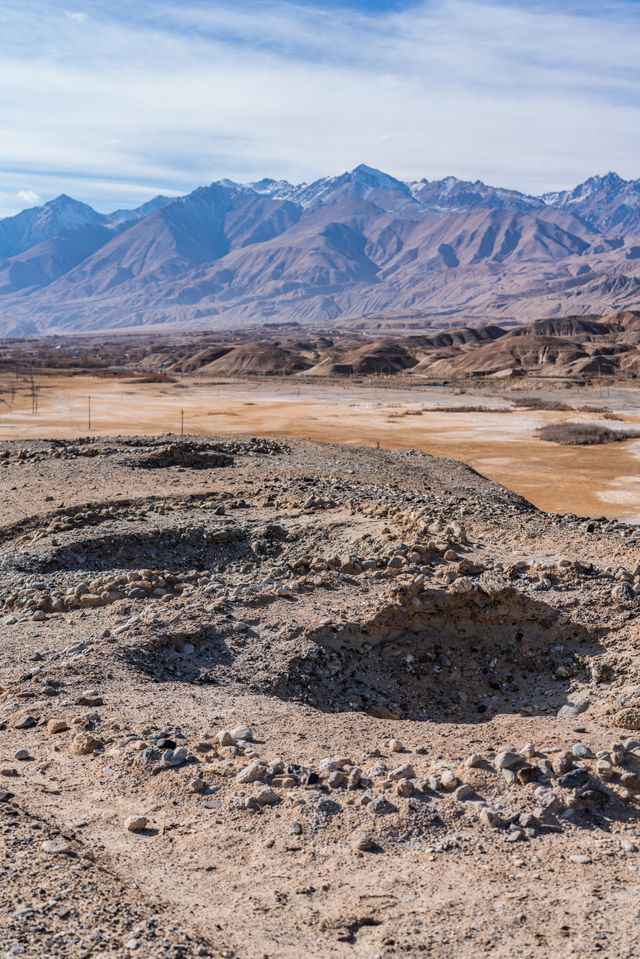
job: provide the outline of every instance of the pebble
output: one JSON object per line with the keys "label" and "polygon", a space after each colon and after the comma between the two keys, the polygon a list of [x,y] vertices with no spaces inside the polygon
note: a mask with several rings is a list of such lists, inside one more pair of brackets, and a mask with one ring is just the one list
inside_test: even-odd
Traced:
{"label": "pebble", "polygon": [[477,768],[481,766],[485,761],[483,756],[479,754],[471,754],[468,758],[464,760],[464,765],[470,768]]}
{"label": "pebble", "polygon": [[416,776],[415,770],[411,764],[406,763],[389,772],[389,778],[392,780],[401,780],[414,779]]}
{"label": "pebble", "polygon": [[27,749],[22,748],[17,750],[14,756],[15,760],[24,761],[31,759],[29,752]]}
{"label": "pebble", "polygon": [[576,864],[584,864],[584,865],[592,863],[592,859],[588,856],[584,855],[570,855],[570,861]]}
{"label": "pebble", "polygon": [[388,747],[391,752],[400,752],[405,751],[402,742],[397,739],[393,738],[388,741]]}
{"label": "pebble", "polygon": [[496,768],[503,770],[505,769],[509,769],[517,765],[522,761],[519,754],[510,750],[503,750],[496,755],[495,760]]}
{"label": "pebble", "polygon": [[72,742],[72,751],[78,755],[89,755],[102,745],[101,741],[90,734],[85,732],[81,732],[75,736]]}
{"label": "pebble", "polygon": [[236,775],[236,782],[240,784],[245,784],[255,782],[260,780],[263,778],[266,771],[264,764],[258,761],[254,761],[247,766]]}
{"label": "pebble", "polygon": [[586,711],[589,706],[589,702],[586,698],[573,703],[567,703],[558,710],[557,715],[558,718],[572,718]]}
{"label": "pebble", "polygon": [[181,746],[174,749],[165,750],[162,755],[162,762],[167,767],[177,767],[183,765],[186,761],[189,752],[185,746]]}
{"label": "pebble", "polygon": [[383,815],[398,811],[396,806],[394,805],[383,796],[379,795],[370,801],[366,807],[368,811],[375,815]]}
{"label": "pebble", "polygon": [[469,784],[463,783],[454,790],[453,795],[454,799],[462,802],[466,801],[475,795],[473,788]]}
{"label": "pebble", "polygon": [[281,800],[277,793],[270,786],[265,786],[257,790],[253,797],[260,806],[273,806],[279,804]]}
{"label": "pebble", "polygon": [[231,730],[230,734],[234,742],[244,741],[251,742],[253,741],[253,733],[251,728],[247,726],[238,726]]}
{"label": "pebble", "polygon": [[459,778],[449,770],[445,770],[440,777],[440,784],[443,789],[448,792],[453,792],[460,784]]}
{"label": "pebble", "polygon": [[50,719],[47,724],[47,729],[49,733],[54,734],[63,732],[68,731],[70,727],[67,721],[63,719]]}
{"label": "pebble", "polygon": [[14,729],[29,729],[35,727],[37,723],[37,719],[33,715],[27,714],[18,717],[14,723]]}
{"label": "pebble", "polygon": [[356,850],[364,852],[370,852],[376,850],[376,844],[372,837],[367,834],[363,833],[356,836],[353,841],[353,845]]}
{"label": "pebble", "polygon": [[70,854],[73,852],[72,847],[63,839],[58,839],[54,840],[46,840],[42,842],[41,847],[44,852],[51,855]]}
{"label": "pebble", "polygon": [[593,752],[588,746],[583,743],[577,743],[573,745],[571,752],[572,752],[573,756],[580,758],[593,758]]}
{"label": "pebble", "polygon": [[130,832],[139,832],[145,830],[149,820],[144,816],[130,816],[124,821],[125,829]]}

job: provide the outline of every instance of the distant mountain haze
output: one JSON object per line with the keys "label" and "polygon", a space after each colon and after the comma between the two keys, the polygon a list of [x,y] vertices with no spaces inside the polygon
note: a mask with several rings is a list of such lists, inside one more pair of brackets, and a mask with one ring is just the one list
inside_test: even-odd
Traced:
{"label": "distant mountain haze", "polygon": [[369,321],[442,327],[510,320],[524,322],[541,316],[584,315],[636,308],[640,302],[640,180],[626,181],[613,173],[593,177],[571,190],[536,196],[451,178],[405,182],[363,164],[344,174],[298,185],[269,179],[243,184],[224,179],[179,198],[159,196],[134,209],[102,214],[66,195],[0,221],[0,336],[182,324],[196,328],[238,328],[290,322],[310,325],[361,324]]}

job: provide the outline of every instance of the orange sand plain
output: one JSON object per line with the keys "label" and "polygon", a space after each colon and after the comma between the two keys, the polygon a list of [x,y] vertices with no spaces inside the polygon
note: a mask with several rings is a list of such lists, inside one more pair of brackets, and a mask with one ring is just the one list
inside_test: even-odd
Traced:
{"label": "orange sand plain", "polygon": [[[596,447],[562,447],[535,439],[538,426],[563,420],[602,421],[602,415],[514,410],[506,412],[428,412],[428,406],[507,405],[487,396],[456,396],[442,389],[383,389],[370,385],[318,384],[288,380],[213,382],[191,377],[175,383],[140,383],[124,378],[50,376],[39,378],[38,414],[34,414],[27,384],[20,383],[14,396],[9,391],[13,380],[7,375],[0,379],[0,439],[73,438],[88,434],[89,395],[91,399],[91,435],[179,433],[183,410],[185,434],[247,434],[292,437],[393,448],[414,448],[463,461],[490,478],[518,492],[542,509],[591,516],[609,515],[640,521],[640,441]],[[625,422],[640,425],[640,410],[625,400]],[[615,400],[606,400],[580,392],[580,402],[591,401],[621,409]]]}

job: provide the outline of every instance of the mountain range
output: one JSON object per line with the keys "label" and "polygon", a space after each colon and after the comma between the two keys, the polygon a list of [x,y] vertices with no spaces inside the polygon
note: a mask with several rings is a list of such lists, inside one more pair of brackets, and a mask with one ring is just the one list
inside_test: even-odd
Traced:
{"label": "mountain range", "polygon": [[20,336],[51,332],[107,330],[166,325],[227,329],[297,323],[301,325],[410,328],[474,325],[496,321],[521,323],[541,316],[582,315],[632,309],[640,303],[640,180],[625,181],[614,173],[593,177],[571,190],[536,196],[452,178],[404,182],[363,164],[341,175],[297,185],[270,179],[243,184],[224,179],[180,197],[157,197],[135,209],[103,214],[65,195],[0,221],[0,336]]}

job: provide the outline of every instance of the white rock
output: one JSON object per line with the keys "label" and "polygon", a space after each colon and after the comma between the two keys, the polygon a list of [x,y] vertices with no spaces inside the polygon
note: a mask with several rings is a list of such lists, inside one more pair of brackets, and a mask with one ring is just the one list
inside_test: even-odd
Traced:
{"label": "white rock", "polygon": [[139,832],[144,830],[147,826],[148,821],[145,816],[129,816],[124,823],[126,830],[130,832]]}

